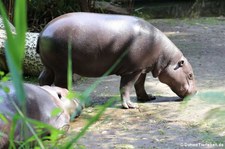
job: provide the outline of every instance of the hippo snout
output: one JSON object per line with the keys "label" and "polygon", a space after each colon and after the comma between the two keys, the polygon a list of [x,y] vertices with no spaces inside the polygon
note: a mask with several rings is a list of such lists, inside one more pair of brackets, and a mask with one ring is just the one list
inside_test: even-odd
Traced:
{"label": "hippo snout", "polygon": [[185,94],[185,98],[186,96],[195,95],[197,93],[197,89],[192,89],[194,90],[189,91]]}
{"label": "hippo snout", "polygon": [[186,97],[195,95],[197,93],[197,89],[195,88],[190,90],[189,88],[183,95],[179,95],[179,94],[177,95],[181,98],[185,98]]}

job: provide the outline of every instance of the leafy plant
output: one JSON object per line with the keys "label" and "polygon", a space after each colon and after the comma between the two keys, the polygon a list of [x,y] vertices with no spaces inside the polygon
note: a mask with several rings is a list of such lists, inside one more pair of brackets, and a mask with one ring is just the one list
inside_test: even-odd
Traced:
{"label": "leafy plant", "polygon": [[5,51],[8,65],[9,69],[11,73],[12,81],[14,85],[16,88],[16,95],[20,98],[21,102],[25,103],[24,102],[25,98],[24,90],[22,85],[23,81],[22,76],[22,62],[24,57],[25,41],[25,35],[27,27],[26,22],[26,5],[25,0],[20,0],[22,1],[16,1],[15,14],[15,22],[16,34],[13,34],[10,29],[9,24],[7,20],[7,16],[5,12],[5,8],[4,8],[2,3],[0,0],[0,11],[3,18],[3,21],[5,28],[7,36],[7,39],[5,43],[6,44],[5,46],[7,50]]}
{"label": "leafy plant", "polygon": [[[8,20],[5,9],[3,6],[2,1],[0,1],[0,13],[1,13],[6,32],[7,36],[7,39],[5,43],[6,50],[5,50],[7,62],[9,69],[10,70],[13,84],[15,86],[16,92],[16,96],[20,99],[19,101],[22,106],[21,113],[22,115],[26,115],[25,100],[25,94],[23,86],[22,71],[22,63],[24,55],[25,41],[25,33],[27,28],[26,21],[26,1],[24,0],[20,0],[22,1],[16,1],[14,23],[15,21],[16,35],[11,32]],[[13,140],[14,136],[13,137],[14,132],[12,130],[10,134],[10,139]],[[12,141],[10,141],[10,145],[13,146]]]}
{"label": "leafy plant", "polygon": [[[9,133],[10,148],[16,148],[16,143],[21,148],[30,148],[30,146],[35,140],[38,144],[34,145],[39,148],[44,148],[46,147],[42,140],[38,137],[46,132],[45,129],[51,132],[50,140],[51,144],[48,144],[48,148],[55,147],[53,146],[58,145],[58,138],[65,133],[56,129],[46,124],[44,124],[38,121],[32,120],[26,117],[25,98],[25,94],[23,86],[22,65],[23,60],[24,56],[25,42],[25,35],[27,28],[26,20],[27,22],[26,13],[26,0],[17,0],[15,3],[15,11],[14,19],[16,30],[16,34],[13,34],[10,29],[5,9],[1,1],[0,2],[0,12],[2,16],[4,25],[6,30],[7,38],[5,45],[6,49],[6,56],[7,62],[10,72],[11,79],[16,91],[16,95],[22,106],[21,110],[13,101],[13,105],[16,109],[18,114],[14,115],[12,119],[12,122],[10,134]],[[95,123],[108,106],[110,106],[118,98],[111,98],[106,104],[102,106],[97,114],[89,121],[79,133],[70,140],[64,144],[58,146],[64,148],[70,148],[73,144],[77,142],[80,137],[85,134],[85,133],[92,124]],[[73,93],[71,97],[79,97],[83,103],[88,102],[89,100],[89,96],[100,82],[101,82],[103,78],[100,78],[84,92],[79,96]],[[21,131],[26,139],[21,142],[15,142],[14,135],[17,123],[24,123],[24,127]],[[68,73],[68,88],[72,93],[72,60],[69,58]],[[121,60],[126,53],[126,51],[117,62],[111,67],[109,71],[106,72],[104,76],[108,75]],[[6,75],[1,72],[2,77],[2,81],[9,81],[8,77],[3,76]],[[32,137],[28,138],[25,137],[27,131],[30,131],[33,135]],[[0,113],[0,120],[7,122],[7,119]],[[68,41],[69,57],[71,56],[71,45]],[[2,87],[5,92],[9,92],[9,89]],[[0,136],[5,135],[2,133],[0,133]],[[35,126],[35,130],[33,129]],[[55,113],[55,111],[52,112]]]}
{"label": "leafy plant", "polygon": [[[26,111],[25,104],[26,106],[25,98],[25,94],[23,86],[22,65],[23,60],[24,56],[25,42],[25,35],[27,27],[26,20],[27,20],[26,15],[26,1],[24,0],[17,0],[15,4],[15,14],[14,19],[16,31],[16,34],[13,34],[10,29],[7,16],[5,12],[6,12],[1,1],[0,2],[0,10],[5,28],[7,36],[7,39],[5,43],[6,50],[5,50],[7,62],[10,71],[10,75],[12,79],[12,82],[14,86],[16,91],[16,95],[19,100],[20,105],[22,105],[22,108],[20,109],[15,102],[14,103],[12,99],[12,103],[18,114],[15,114],[12,118],[12,123],[10,132],[9,136],[10,148],[16,148],[14,140],[14,135],[17,123],[21,123],[23,127],[20,129],[23,131],[21,131],[23,138],[26,138],[26,134],[29,130],[33,135],[33,139],[27,139],[23,144],[22,142],[21,146],[29,146],[28,142],[35,139],[38,143],[41,148],[45,148],[42,142],[38,136],[40,136],[34,130],[31,124],[37,126],[41,127],[50,128],[50,126],[47,127],[47,125],[39,122],[34,122],[34,120],[28,120],[26,116]],[[3,72],[1,72],[1,81],[5,82],[9,80],[7,74],[5,77]],[[2,88],[7,94],[10,90],[5,87],[2,87]],[[5,121],[5,123],[7,119],[1,114],[1,120]],[[55,129],[53,133],[57,132]],[[45,132],[40,132],[43,133]]]}

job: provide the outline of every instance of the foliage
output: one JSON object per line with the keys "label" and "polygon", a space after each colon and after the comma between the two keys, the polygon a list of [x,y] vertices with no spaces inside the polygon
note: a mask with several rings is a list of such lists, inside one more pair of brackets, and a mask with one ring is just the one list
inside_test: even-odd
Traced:
{"label": "foliage", "polygon": [[[22,64],[24,56],[25,42],[25,33],[27,28],[26,21],[26,4],[24,0],[20,2],[17,2],[15,9],[16,13],[14,23],[15,21],[15,26],[17,34],[16,35],[11,32],[8,21],[7,20],[7,16],[5,12],[5,10],[2,3],[0,3],[0,8],[1,14],[3,18],[3,22],[5,27],[7,36],[6,45],[7,50],[4,52],[6,52],[6,56],[9,69],[10,70],[13,83],[16,87],[17,91],[16,92],[17,95],[23,102],[25,97],[24,92],[22,85]],[[20,44],[16,43],[19,42]]]}
{"label": "foliage", "polygon": [[[26,21],[26,1],[24,0],[20,0],[22,1],[16,1],[15,10],[15,14],[16,14],[14,18],[15,26],[17,34],[15,35],[11,32],[9,24],[7,20],[7,17],[6,12],[1,1],[0,2],[0,10],[5,28],[7,36],[7,39],[5,43],[5,46],[7,50],[6,51],[5,50],[8,67],[11,73],[12,81],[14,85],[16,90],[16,94],[19,99],[22,106],[21,112],[22,116],[26,115],[25,100],[25,95],[23,86],[22,73],[22,61],[24,56],[25,42],[25,33],[27,28]],[[15,133],[11,130],[10,137],[12,139],[14,138],[13,134]],[[14,146],[11,141],[10,140],[10,145]]]}
{"label": "foliage", "polygon": [[[29,29],[32,31],[40,31],[49,21],[58,16],[65,13],[79,11],[80,9],[78,4],[78,0],[66,0],[68,1],[60,0],[29,0],[25,2],[28,8],[27,12],[28,22]],[[11,22],[13,22],[14,15],[12,15],[16,13],[13,8],[14,8],[15,2],[14,4],[14,0],[3,0],[3,2],[7,9],[7,13]]]}
{"label": "foliage", "polygon": [[[23,86],[22,69],[22,61],[24,57],[25,41],[25,35],[27,27],[26,22],[26,0],[17,0],[15,4],[15,10],[14,20],[16,28],[16,35],[13,35],[9,27],[7,14],[0,0],[0,9],[7,35],[6,48],[6,54],[7,62],[10,72],[10,77],[2,72],[0,72],[1,77],[1,81],[8,81],[11,77],[13,83],[16,90],[16,95],[22,104],[23,106],[21,110],[13,101],[13,105],[16,109],[18,114],[14,115],[12,119],[11,131],[9,135],[10,147],[15,149],[17,144],[22,148],[29,148],[34,145],[37,148],[45,148],[46,146],[45,144],[39,137],[46,133],[46,130],[50,131],[51,135],[47,138],[50,139],[50,144],[46,144],[48,148],[52,148],[56,146],[60,146],[63,148],[70,148],[73,144],[77,142],[80,137],[84,134],[93,123],[95,123],[108,106],[109,106],[118,98],[113,98],[109,100],[106,104],[102,106],[100,110],[87,124],[79,133],[70,140],[63,145],[58,144],[58,139],[66,132],[60,131],[48,125],[35,120],[30,119],[26,117],[25,98],[25,94]],[[16,123],[23,123],[24,129],[20,129],[24,136],[28,130],[34,135],[29,138],[23,137],[27,139],[22,142],[14,142],[14,134],[16,127]],[[97,81],[84,92],[79,96],[82,102],[88,102],[88,97],[90,94],[102,80],[102,77]],[[72,90],[72,73],[71,69],[72,65],[71,60],[69,57],[68,75],[69,89]],[[0,114],[0,119],[6,122],[9,121],[3,116],[5,115]],[[118,63],[121,59],[116,63],[112,67],[105,75],[111,72],[112,70]],[[68,44],[69,54],[70,56],[71,48],[71,44]],[[55,115],[59,109],[55,109],[55,110],[51,112]],[[9,89],[2,87],[7,94],[9,91]],[[43,3],[37,1],[33,1],[40,5]],[[37,142],[39,144],[33,144],[33,142]],[[1,131],[0,136],[4,135]],[[46,2],[51,2],[50,0]],[[78,96],[75,94],[76,98]]]}
{"label": "foliage", "polygon": [[[133,0],[131,1],[111,0],[66,0],[68,1],[60,0],[31,0],[27,1],[27,3],[28,8],[27,12],[28,18],[28,25],[29,31],[38,32],[39,32],[43,29],[45,25],[53,19],[63,14],[71,12],[85,12],[83,11],[90,12],[105,12],[108,10],[104,10],[98,7],[96,3],[101,2],[115,6],[121,7],[127,9],[131,12],[131,11],[133,7]],[[15,13],[13,9],[14,4],[14,0],[3,0],[4,4],[7,8],[7,13],[9,17],[10,22],[13,22],[13,14]],[[98,8],[95,7],[97,6]],[[106,6],[101,6],[104,7]]]}
{"label": "foliage", "polygon": [[[30,25],[30,29],[32,29],[36,31],[40,31],[49,21],[58,16],[62,14],[72,12],[79,11],[79,7],[78,2],[77,0],[66,0],[68,1],[60,0],[29,0],[28,3],[28,19],[29,17],[28,24]],[[36,28],[33,27],[35,26]]]}

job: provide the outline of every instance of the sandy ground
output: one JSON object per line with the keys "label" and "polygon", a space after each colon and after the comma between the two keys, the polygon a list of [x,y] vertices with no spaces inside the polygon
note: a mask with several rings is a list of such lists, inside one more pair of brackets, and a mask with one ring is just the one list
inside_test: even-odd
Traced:
{"label": "sandy ground", "polygon": [[[183,102],[175,101],[179,99],[168,87],[152,77],[149,73],[145,85],[147,91],[158,97],[155,101],[144,103],[138,103],[140,109],[122,109],[119,101],[112,106],[107,108],[105,112],[100,118],[79,141],[75,147],[80,148],[96,149],[107,148],[125,149],[138,148],[148,149],[155,148],[169,148],[173,149],[178,148],[225,148],[225,128],[224,121],[220,121],[219,119],[206,121],[206,117],[220,117],[215,113],[215,109],[224,110],[225,100],[225,44],[224,40],[225,34],[225,22],[223,18],[202,18],[204,19],[182,20],[178,19],[166,20],[151,20],[150,22],[165,33],[181,50],[192,65],[196,77],[199,94],[191,99],[187,104],[183,104]],[[71,134],[76,134],[85,125],[87,121],[97,113],[98,109],[98,105],[104,104],[110,97],[119,95],[119,82],[120,78],[116,76],[110,76],[103,80],[91,95],[92,101],[91,105],[84,110],[81,116],[72,123]],[[78,91],[84,91],[90,84],[94,83],[96,79],[88,78],[90,79],[84,79],[75,84],[74,90]],[[132,94],[132,100],[136,102],[135,93],[133,89]]]}

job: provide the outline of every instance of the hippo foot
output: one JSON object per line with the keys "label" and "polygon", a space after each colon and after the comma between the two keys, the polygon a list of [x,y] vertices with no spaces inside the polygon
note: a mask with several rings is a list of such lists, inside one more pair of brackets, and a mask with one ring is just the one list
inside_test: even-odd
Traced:
{"label": "hippo foot", "polygon": [[138,108],[138,105],[134,103],[133,103],[130,101],[124,101],[122,105],[124,107],[122,108],[129,109],[133,109]]}
{"label": "hippo foot", "polygon": [[137,97],[138,102],[146,102],[151,101],[156,99],[156,97],[150,94],[148,94],[147,97],[142,98],[144,97]]}

